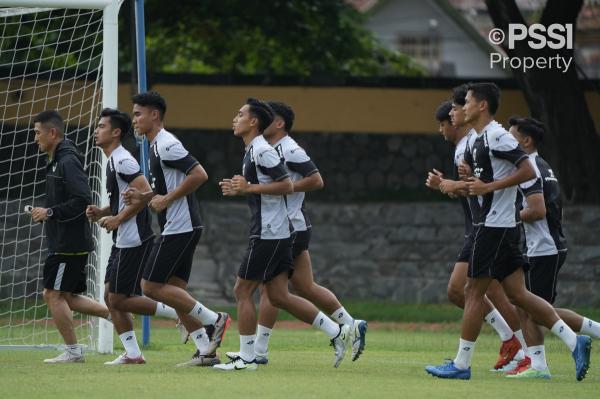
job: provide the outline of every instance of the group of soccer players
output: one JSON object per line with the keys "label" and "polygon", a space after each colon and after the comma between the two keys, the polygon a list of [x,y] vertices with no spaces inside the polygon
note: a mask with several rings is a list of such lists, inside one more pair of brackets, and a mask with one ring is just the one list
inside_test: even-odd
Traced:
{"label": "group of soccer players", "polygon": [[561,225],[562,207],[558,182],[550,166],[538,155],[537,148],[544,136],[544,126],[534,118],[510,118],[510,132],[493,119],[500,103],[500,90],[493,83],[474,83],[454,88],[451,101],[440,104],[436,114],[441,134],[456,146],[454,160],[456,177],[447,179],[437,169],[429,172],[425,185],[453,197],[459,197],[465,214],[465,240],[447,287],[450,301],[464,309],[458,352],[455,359],[439,366],[426,366],[426,372],[438,378],[471,379],[471,360],[483,320],[491,325],[503,340],[499,358],[493,369],[504,372],[508,378],[551,378],[545,355],[543,326],[561,339],[569,349],[575,362],[577,381],[584,379],[590,365],[591,337],[600,338],[600,324],[566,309],[553,309],[558,273],[566,258],[567,248]]}
{"label": "group of soccer players", "polygon": [[[309,252],[311,225],[304,211],[304,193],[324,187],[316,166],[301,147],[289,136],[294,120],[293,108],[281,102],[265,102],[250,98],[238,111],[233,121],[234,135],[241,138],[246,146],[241,174],[219,182],[224,196],[246,195],[251,213],[249,247],[240,265],[234,291],[237,302],[240,351],[226,353],[230,361],[222,364],[216,353],[230,321],[228,314],[211,310],[188,293],[187,288],[195,249],[203,230],[195,191],[208,179],[207,173],[176,137],[165,129],[163,122],[167,107],[164,99],[155,91],[133,96],[133,120],[125,113],[115,109],[103,109],[95,131],[95,141],[107,157],[106,184],[110,204],[93,204],[83,164],[73,143],[64,137],[64,122],[56,111],[44,111],[35,118],[35,142],[48,155],[46,207],[34,207],[30,212],[34,222],[45,222],[49,254],[44,266],[44,296],[66,347],[65,352],[54,358],[43,360],[47,363],[84,362],[84,355],[74,333],[72,311],[94,315],[112,321],[126,351],[107,365],[146,363],[134,332],[131,314],[153,315],[180,320],[197,348],[195,354],[180,366],[211,366],[223,370],[256,370],[258,364],[268,363],[268,344],[277,315],[277,308],[281,308],[327,334],[335,351],[334,367],[338,367],[350,348],[353,362],[364,352],[367,323],[352,317],[331,291],[314,282]],[[95,222],[113,234],[113,244],[105,279],[105,306],[80,294],[86,290],[87,253],[93,250],[89,222]],[[150,145],[150,183],[144,176],[137,161],[123,145],[133,126],[137,133],[146,137]],[[157,214],[161,235],[155,239],[151,226],[150,210]],[[262,294],[258,321],[252,294],[260,288]],[[288,280],[298,294],[288,292]]]}

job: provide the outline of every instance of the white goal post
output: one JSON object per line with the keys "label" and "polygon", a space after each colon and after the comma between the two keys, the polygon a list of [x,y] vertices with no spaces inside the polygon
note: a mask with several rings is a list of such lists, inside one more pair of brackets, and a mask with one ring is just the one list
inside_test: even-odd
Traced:
{"label": "white goal post", "polygon": [[[117,108],[118,70],[118,11],[123,0],[0,0],[0,106],[2,140],[0,144],[0,187],[0,209],[0,348],[49,347],[60,346],[63,342],[48,324],[50,316],[41,299],[43,261],[46,253],[44,235],[40,226],[34,226],[22,213],[24,205],[43,204],[44,190],[43,177],[38,177],[43,166],[31,133],[31,119],[44,108],[56,108],[66,120],[68,138],[72,139],[85,156],[95,201],[101,204],[108,204],[105,181],[106,156],[93,145],[93,132],[98,113],[104,107]],[[111,235],[94,226],[95,251],[88,260],[88,296],[103,302],[104,288],[104,275],[112,243]],[[88,349],[109,354],[113,349],[113,335],[112,324],[102,319],[82,317],[78,321],[78,338]],[[69,26],[71,22],[82,25],[75,27]]]}

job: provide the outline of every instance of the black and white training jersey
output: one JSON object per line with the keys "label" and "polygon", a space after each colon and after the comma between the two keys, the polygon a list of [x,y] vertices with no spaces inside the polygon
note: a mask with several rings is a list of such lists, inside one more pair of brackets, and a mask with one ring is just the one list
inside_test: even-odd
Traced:
{"label": "black and white training jersey", "polygon": [[[163,128],[152,141],[149,155],[152,188],[156,194],[163,195],[173,191],[182,183],[186,176],[199,162],[185,149],[180,141],[172,134]],[[190,232],[194,229],[202,227],[197,200],[193,192],[176,200],[164,210],[158,213],[158,220],[163,235],[169,235]]]}
{"label": "black and white training jersey", "polygon": [[[300,147],[294,139],[287,135],[273,146],[276,150],[282,162],[283,161],[291,180],[295,182],[318,172],[318,169],[314,163],[307,154],[304,149]],[[293,227],[294,231],[305,231],[312,226],[305,211],[305,192],[295,192],[286,196],[288,214]]]}
{"label": "black and white training jersey", "polygon": [[[284,196],[278,195],[248,194],[247,199],[251,214],[250,238],[273,239],[282,239],[290,237],[290,224]],[[266,142],[263,136],[259,135],[247,145],[242,167],[242,173],[249,184],[265,184],[283,180],[289,176],[276,150]]]}
{"label": "black and white training jersey", "polygon": [[[470,136],[464,156],[474,175],[486,183],[501,179],[515,172],[518,164],[524,161],[528,161],[528,156],[521,148],[516,139],[497,122],[493,121],[483,128],[481,132]],[[470,204],[474,225],[483,225],[489,227],[515,227],[517,223],[516,212],[516,201],[517,187],[513,186],[486,194],[482,196],[470,196]]]}
{"label": "black and white training jersey", "polygon": [[546,210],[546,216],[544,219],[535,221],[531,223],[524,223],[527,248],[527,257],[533,257],[554,255],[560,252],[567,251],[566,242],[562,229],[562,202],[560,188],[558,181],[549,165],[539,155],[537,151],[529,155],[530,159],[536,170],[537,178],[533,181],[526,182],[520,185],[523,195],[523,208],[527,208],[527,196],[537,193],[543,193]]}
{"label": "black and white training jersey", "polygon": [[[454,157],[454,162],[455,170],[454,168],[455,179],[459,180],[458,168],[462,163],[464,159],[464,154],[466,150],[466,146],[469,138],[471,134],[476,134],[472,128],[457,144],[455,148]],[[471,212],[468,199],[463,196],[459,196],[459,200],[463,209],[465,225],[465,237],[469,236],[473,229],[473,225]]]}
{"label": "black and white training jersey", "polygon": [[[133,180],[142,174],[138,163],[135,159],[123,146],[119,146],[113,151],[108,159],[106,171],[106,187],[109,198],[111,214],[115,216],[125,208],[125,204],[121,193],[125,191]],[[124,222],[118,227],[117,231],[113,231],[113,241],[117,248],[128,248],[140,246],[145,241],[153,236],[153,232],[151,226],[151,218],[147,207],[144,207],[137,215]]]}

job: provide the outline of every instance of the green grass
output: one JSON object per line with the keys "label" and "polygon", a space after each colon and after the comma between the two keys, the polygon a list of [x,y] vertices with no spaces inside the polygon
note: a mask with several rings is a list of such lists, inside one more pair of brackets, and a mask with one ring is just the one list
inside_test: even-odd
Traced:
{"label": "green grass", "polygon": [[[427,364],[440,364],[445,357],[454,357],[458,338],[456,327],[429,332],[426,325],[414,332],[396,328],[390,324],[368,331],[366,352],[356,363],[346,359],[338,370],[332,367],[333,353],[324,334],[311,328],[295,329],[276,329],[272,338],[269,365],[260,367],[257,372],[226,373],[206,368],[175,368],[175,364],[188,359],[193,351],[193,345],[179,345],[177,331],[170,327],[153,327],[151,347],[144,351],[148,364],[141,366],[104,367],[103,362],[114,359],[115,355],[87,354],[87,364],[59,365],[44,365],[41,359],[57,355],[55,351],[0,351],[0,398],[121,398],[125,397],[154,398],[228,397],[233,398],[376,398],[503,398],[520,397],[543,398],[596,398],[600,389],[600,373],[593,367],[584,382],[575,382],[573,362],[561,342],[552,337],[547,338],[548,359],[553,376],[550,381],[515,381],[487,371],[497,358],[498,340],[486,327],[477,344],[474,359],[472,381],[452,381],[435,379],[425,374],[423,367]],[[233,324],[219,353],[238,349],[238,336]],[[115,336],[115,347],[121,349]],[[595,347],[592,356],[600,354]]]}

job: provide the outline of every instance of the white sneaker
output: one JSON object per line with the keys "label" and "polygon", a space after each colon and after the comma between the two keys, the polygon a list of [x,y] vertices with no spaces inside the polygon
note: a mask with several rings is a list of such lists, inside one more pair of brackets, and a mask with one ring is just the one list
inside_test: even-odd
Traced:
{"label": "white sneaker", "polygon": [[177,364],[177,367],[186,367],[195,366],[202,367],[213,366],[220,363],[220,359],[216,355],[201,355],[198,349],[196,351],[191,359],[183,363]]}
{"label": "white sneaker", "polygon": [[134,358],[127,355],[127,353],[123,353],[114,360],[113,361],[109,361],[104,363],[106,365],[113,365],[134,364],[145,364],[146,362],[144,357],[141,353],[140,356]]}
{"label": "white sneaker", "polygon": [[344,358],[346,351],[350,347],[352,342],[351,339],[352,328],[348,325],[340,325],[340,330],[339,335],[332,339],[330,345],[334,347],[335,356],[333,365],[336,369],[338,367]]}
{"label": "white sneaker", "polygon": [[368,327],[367,321],[361,320],[355,320],[353,325],[352,344],[352,361],[356,361],[360,356],[363,352],[366,344],[366,334]]}
{"label": "white sneaker", "polygon": [[85,361],[83,354],[77,355],[79,354],[74,354],[66,350],[65,352],[53,358],[46,359],[42,362],[50,364],[61,363],[84,363]]}
{"label": "white sneaker", "polygon": [[182,344],[186,344],[189,340],[190,336],[187,330],[179,318],[178,318],[176,322],[176,327],[179,331],[180,335],[180,341]]}
{"label": "white sneaker", "polygon": [[213,368],[217,370],[228,371],[257,371],[258,366],[255,360],[248,362],[244,361],[241,357],[238,357],[227,363],[214,365]]}
{"label": "white sneaker", "polygon": [[[268,353],[266,354],[256,354],[255,352],[255,362],[260,365],[266,365],[268,362]],[[235,360],[236,358],[241,357],[239,352],[226,352],[226,356],[231,360]]]}

